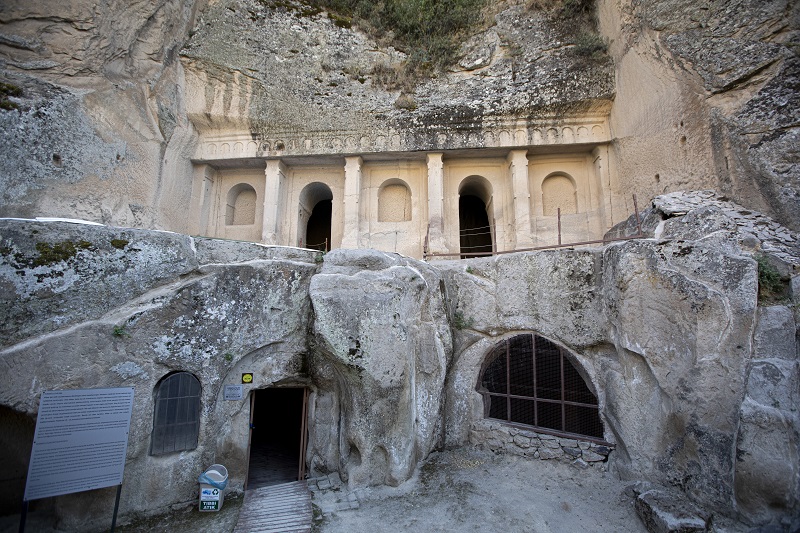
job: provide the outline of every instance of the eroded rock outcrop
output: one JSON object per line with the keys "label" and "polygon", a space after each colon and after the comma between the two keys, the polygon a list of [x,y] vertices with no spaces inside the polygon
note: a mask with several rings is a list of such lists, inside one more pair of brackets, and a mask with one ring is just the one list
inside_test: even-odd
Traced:
{"label": "eroded rock outcrop", "polygon": [[443,384],[452,349],[443,293],[438,272],[426,264],[381,252],[334,250],[326,256],[322,271],[311,280],[310,297],[314,310],[313,343],[316,347],[312,373],[324,389],[338,394],[339,423],[316,429],[311,438],[331,442],[340,462],[331,464],[322,456],[314,467],[342,472],[351,486],[382,484],[396,485],[408,479],[419,461],[433,449],[442,445]]}
{"label": "eroded rock outcrop", "polygon": [[[798,525],[798,377],[797,308],[800,256],[797,235],[709,192],[656,197],[642,224],[651,237],[577,250],[555,250],[428,264],[393,254],[364,250],[335,250],[323,256],[316,251],[186,237],[175,234],[65,223],[5,220],[0,224],[0,283],[4,325],[0,355],[0,416],[7,425],[7,462],[20,496],[39,397],[43,390],[127,386],[136,388],[122,512],[130,517],[195,499],[196,474],[211,462],[222,462],[229,468],[232,490],[240,490],[246,477],[249,401],[224,401],[223,385],[238,384],[244,371],[256,375],[244,392],[275,386],[306,387],[310,392],[307,460],[311,473],[337,474],[352,487],[402,483],[434,448],[475,443],[538,460],[570,461],[581,467],[607,468],[628,479],[648,479],[710,511],[758,524]],[[593,443],[509,428],[488,417],[477,385],[488,356],[499,342],[523,333],[534,333],[569,351],[569,360],[597,400],[604,431]],[[155,386],[172,371],[188,371],[202,382],[202,421],[197,448],[167,455],[149,455]],[[111,505],[113,491],[59,497],[55,504],[65,528],[91,529],[96,510]],[[772,265],[777,283],[769,294],[763,291]]]}

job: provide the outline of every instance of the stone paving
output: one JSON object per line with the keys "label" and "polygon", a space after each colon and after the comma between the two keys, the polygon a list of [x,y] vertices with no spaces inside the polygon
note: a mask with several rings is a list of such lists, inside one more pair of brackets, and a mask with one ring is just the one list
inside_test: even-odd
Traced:
{"label": "stone paving", "polygon": [[346,485],[340,479],[338,473],[332,473],[324,476],[307,479],[308,486],[312,493],[313,503],[323,515],[329,515],[336,512],[360,508],[360,502],[366,489],[362,489],[348,490]]}

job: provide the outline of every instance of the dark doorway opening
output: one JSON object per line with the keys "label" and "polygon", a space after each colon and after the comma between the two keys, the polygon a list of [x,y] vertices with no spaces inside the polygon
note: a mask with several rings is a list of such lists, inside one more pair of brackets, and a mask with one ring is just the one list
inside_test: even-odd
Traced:
{"label": "dark doorway opening", "polygon": [[462,258],[474,257],[491,256],[493,251],[492,242],[492,230],[488,217],[486,205],[482,199],[476,196],[462,194],[459,198],[460,249],[462,254]]}
{"label": "dark doorway opening", "polygon": [[303,478],[305,468],[304,459],[306,443],[305,439],[306,429],[305,419],[308,394],[306,388],[272,388],[252,391],[251,400],[251,418],[250,451],[248,472],[247,490],[299,480]]}
{"label": "dark doorway opening", "polygon": [[320,200],[313,208],[312,212],[308,220],[306,235],[306,247],[323,251],[330,251],[331,233],[332,200]]}

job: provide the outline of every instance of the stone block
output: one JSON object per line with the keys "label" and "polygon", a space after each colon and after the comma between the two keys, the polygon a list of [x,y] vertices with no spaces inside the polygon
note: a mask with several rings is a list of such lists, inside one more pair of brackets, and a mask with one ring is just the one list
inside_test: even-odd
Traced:
{"label": "stone block", "polygon": [[564,447],[561,449],[565,452],[564,453],[572,457],[577,458],[581,457],[582,453],[582,451],[578,448]]}
{"label": "stone block", "polygon": [[558,440],[553,439],[555,440],[544,440],[542,441],[543,447],[553,449],[559,450],[562,448],[561,447],[558,441]]}
{"label": "stone block", "polygon": [[756,359],[763,359],[772,358],[793,360],[797,359],[796,327],[793,312],[786,306],[758,307],[757,322],[754,337],[754,351]]}
{"label": "stone block", "polygon": [[545,460],[554,459],[562,457],[562,454],[560,448],[557,450],[550,448],[544,448],[539,449],[539,458]]}
{"label": "stone block", "polygon": [[582,459],[580,458],[579,458],[574,460],[571,464],[574,467],[581,469],[587,469],[590,465]]}
{"label": "stone block", "polygon": [[650,490],[639,495],[635,501],[635,508],[650,533],[687,533],[704,532],[708,530],[708,521],[710,516],[699,509],[680,495],[659,490]]}
{"label": "stone block", "polygon": [[333,489],[337,489],[341,487],[342,483],[338,472],[335,472],[328,475],[327,478],[330,484],[330,485]]}
{"label": "stone block", "polygon": [[752,363],[747,384],[747,396],[755,402],[765,406],[788,411],[795,407],[798,378],[798,368],[796,362],[777,359],[773,359],[769,361],[759,361]]}
{"label": "stone block", "polygon": [[516,435],[513,439],[514,444],[522,448],[526,448],[530,447],[531,443],[531,442],[530,438],[522,436],[523,435]]}
{"label": "stone block", "polygon": [[590,450],[582,450],[582,457],[584,461],[591,462],[597,462],[606,460],[606,456],[601,455],[596,453]]}
{"label": "stone block", "polygon": [[486,441],[486,445],[491,449],[494,450],[503,449],[504,447],[504,443],[496,438],[493,438]]}
{"label": "stone block", "polygon": [[774,509],[789,509],[797,496],[798,462],[798,453],[795,430],[798,421],[791,414],[755,403],[747,398],[741,407],[741,418],[737,443],[737,461],[735,467],[735,496],[739,508],[754,520],[767,520]]}

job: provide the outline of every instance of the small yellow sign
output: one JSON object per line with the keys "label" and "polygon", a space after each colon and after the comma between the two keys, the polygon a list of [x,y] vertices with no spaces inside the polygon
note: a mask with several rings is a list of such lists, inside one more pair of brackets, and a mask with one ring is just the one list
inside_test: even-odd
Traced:
{"label": "small yellow sign", "polygon": [[253,382],[253,373],[243,373],[242,376],[242,383],[245,384],[249,384]]}

